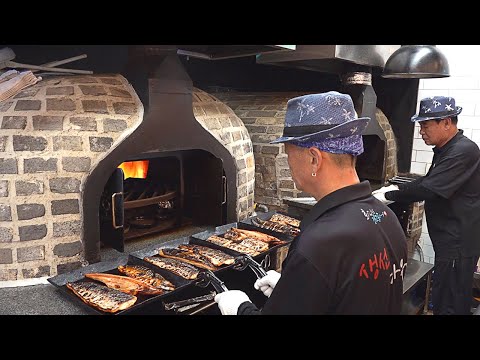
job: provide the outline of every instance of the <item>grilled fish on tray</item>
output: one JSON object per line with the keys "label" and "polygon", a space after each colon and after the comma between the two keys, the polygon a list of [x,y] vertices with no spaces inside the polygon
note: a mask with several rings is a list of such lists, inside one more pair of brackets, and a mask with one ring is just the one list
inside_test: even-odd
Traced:
{"label": "grilled fish on tray", "polygon": [[172,291],[176,286],[159,274],[146,267],[138,265],[126,265],[124,266],[118,266],[118,270],[123,274],[140,281],[145,284],[149,285],[160,290]]}
{"label": "grilled fish on tray", "polygon": [[265,229],[286,234],[294,237],[298,235],[300,233],[300,229],[293,226],[289,225],[268,220],[262,220],[257,217],[256,218],[252,218],[251,221],[254,225],[259,227]]}
{"label": "grilled fish on tray", "polygon": [[260,252],[254,249],[233,241],[216,235],[213,235],[206,239],[206,241],[207,241],[217,245],[222,246],[235,251],[252,256],[256,256],[256,255],[260,254]]}
{"label": "grilled fish on tray", "polygon": [[164,290],[153,287],[138,280],[130,277],[125,276],[106,273],[87,273],[85,277],[102,282],[108,287],[119,290],[126,293],[133,295],[137,295],[139,293],[145,295],[155,295],[162,294]]}
{"label": "grilled fish on tray", "polygon": [[224,235],[225,239],[230,239],[234,241],[240,241],[249,238],[261,241],[269,244],[267,245],[274,246],[280,244],[285,244],[286,242],[277,238],[273,236],[256,231],[241,229],[233,227],[227,231]]}
{"label": "grilled fish on tray", "polygon": [[154,265],[169,271],[186,279],[191,280],[196,279],[200,271],[193,266],[179,260],[157,256],[153,256],[151,257],[146,257],[142,259]]}
{"label": "grilled fish on tray", "polygon": [[168,258],[176,259],[183,262],[193,265],[197,267],[214,271],[218,269],[218,267],[212,265],[208,259],[200,254],[179,249],[173,248],[164,248],[162,249],[158,249],[158,255]]}
{"label": "grilled fish on tray", "polygon": [[234,257],[219,250],[218,250],[203,246],[190,244],[179,244],[179,249],[190,252],[197,253],[203,256],[209,260],[212,265],[217,266],[228,265],[233,264],[235,260]]}
{"label": "grilled fish on tray", "polygon": [[102,311],[112,313],[127,309],[135,304],[137,297],[93,282],[81,281],[71,283],[67,283],[66,286],[86,304]]}
{"label": "grilled fish on tray", "polygon": [[300,227],[300,220],[293,218],[289,216],[277,213],[276,213],[269,219],[270,221],[280,223],[280,224],[292,226],[298,228]]}
{"label": "grilled fish on tray", "polygon": [[246,237],[237,244],[245,246],[259,252],[263,252],[268,250],[269,248],[269,244],[265,242],[252,238],[250,238]]}

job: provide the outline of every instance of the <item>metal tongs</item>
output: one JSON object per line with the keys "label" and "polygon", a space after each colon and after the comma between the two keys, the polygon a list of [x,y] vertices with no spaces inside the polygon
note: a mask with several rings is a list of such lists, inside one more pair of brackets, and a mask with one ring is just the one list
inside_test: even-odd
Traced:
{"label": "metal tongs", "polygon": [[216,276],[215,276],[213,272],[209,270],[203,270],[198,274],[197,279],[195,283],[196,286],[203,287],[207,287],[210,283],[218,293],[228,291],[228,289],[225,285],[223,281],[221,280]]}
{"label": "metal tongs", "polygon": [[235,259],[236,263],[233,267],[235,270],[242,271],[248,266],[254,272],[258,279],[262,278],[267,275],[267,273],[263,266],[257,262],[249,255],[243,255]]}
{"label": "metal tongs", "polygon": [[[218,278],[212,271],[208,270],[202,270],[198,275],[194,285],[204,288],[211,284],[215,288],[216,292],[211,292],[206,295],[169,303],[163,303],[165,310],[174,310],[177,312],[183,312],[194,308],[207,307],[214,303],[213,301],[217,293],[228,291],[228,289],[225,285],[223,281]],[[212,302],[204,306],[200,306],[200,304],[206,302]]]}
{"label": "metal tongs", "polygon": [[187,310],[196,306],[203,302],[212,301],[215,297],[217,293],[213,291],[209,293],[209,294],[188,299],[178,301],[169,303],[163,303],[165,310],[174,310],[182,312],[183,311]]}

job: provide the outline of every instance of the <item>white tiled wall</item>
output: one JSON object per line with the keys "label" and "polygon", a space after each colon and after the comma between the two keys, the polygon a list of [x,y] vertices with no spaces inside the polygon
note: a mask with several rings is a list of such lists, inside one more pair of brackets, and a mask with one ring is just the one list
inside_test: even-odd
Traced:
{"label": "white tiled wall", "polygon": [[[461,106],[463,110],[459,117],[458,127],[464,131],[464,135],[468,137],[480,145],[480,45],[437,45],[438,49],[442,51],[449,63],[451,77],[445,78],[421,79],[419,85],[417,109],[418,114],[418,104],[422,98],[438,95],[451,96],[455,98],[457,106]],[[424,175],[428,170],[433,156],[432,147],[425,145],[418,132],[419,128],[417,123],[414,137],[411,167],[411,172]],[[424,219],[421,237],[419,243],[422,248],[426,262],[433,263],[434,257],[434,253],[430,238],[427,230],[425,217]]]}

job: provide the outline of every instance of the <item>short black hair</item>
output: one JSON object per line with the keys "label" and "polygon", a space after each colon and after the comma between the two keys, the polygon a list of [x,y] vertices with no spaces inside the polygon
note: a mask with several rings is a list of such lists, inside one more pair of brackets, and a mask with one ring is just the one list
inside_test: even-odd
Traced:
{"label": "short black hair", "polygon": [[[450,118],[452,123],[456,125],[457,125],[458,121],[458,116],[450,116],[452,117],[448,117]],[[438,123],[444,119],[447,119],[445,118],[441,119],[436,119],[434,120]]]}

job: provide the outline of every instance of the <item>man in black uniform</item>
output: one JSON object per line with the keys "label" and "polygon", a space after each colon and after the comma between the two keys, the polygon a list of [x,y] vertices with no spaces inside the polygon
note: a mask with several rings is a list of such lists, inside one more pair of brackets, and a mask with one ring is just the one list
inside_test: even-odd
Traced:
{"label": "man in black uniform", "polygon": [[232,290],[218,294],[215,299],[223,314],[400,314],[403,290],[403,278],[407,262],[407,250],[405,236],[396,216],[390,209],[372,196],[369,181],[360,182],[355,169],[355,157],[363,152],[362,133],[370,118],[357,118],[351,96],[332,91],[325,93],[301,96],[288,101],[283,136],[271,143],[284,143],[292,176],[297,188],[310,194],[319,201],[304,218],[301,223],[301,233],[291,244],[287,258],[283,261],[281,274],[272,270],[263,278],[256,281],[255,287],[269,297],[260,312],[243,291]]}
{"label": "man in black uniform", "polygon": [[435,96],[420,100],[419,114],[412,117],[412,121],[420,121],[420,133],[426,145],[436,145],[433,149],[434,154],[431,167],[426,175],[408,184],[387,187],[377,190],[374,195],[383,201],[387,200],[405,202],[425,201],[425,210],[428,230],[435,253],[435,262],[432,294],[433,310],[434,314],[471,314],[473,276],[480,252],[480,150],[475,143],[463,135],[463,131],[457,128],[458,116],[463,109],[455,104],[455,99],[450,97]]}

